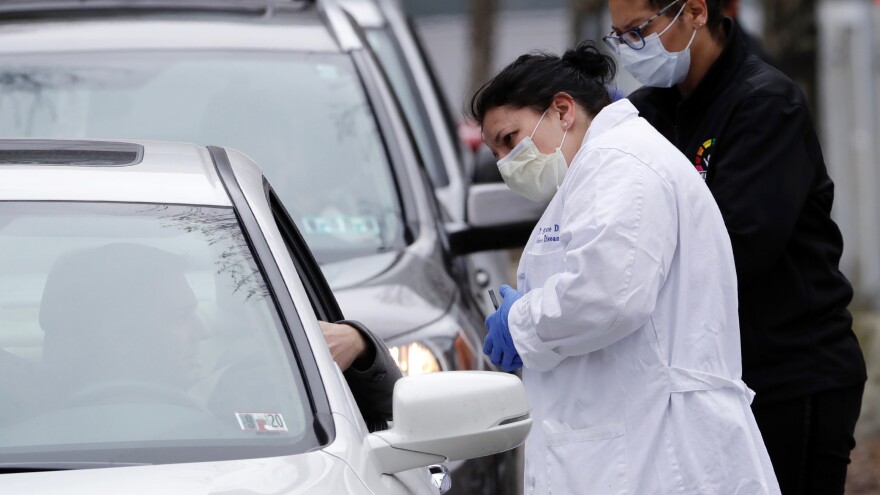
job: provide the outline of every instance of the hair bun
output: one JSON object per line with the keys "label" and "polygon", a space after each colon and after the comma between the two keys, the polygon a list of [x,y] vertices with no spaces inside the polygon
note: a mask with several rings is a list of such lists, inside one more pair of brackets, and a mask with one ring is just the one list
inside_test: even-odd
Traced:
{"label": "hair bun", "polygon": [[555,96],[561,92],[568,93],[591,117],[596,115],[611,102],[609,91],[616,69],[615,61],[612,57],[601,52],[590,42],[585,42],[566,52],[561,56],[538,51],[520,56],[480,88],[471,99],[471,114],[478,123],[482,124],[487,111],[507,105],[517,108],[529,108],[538,113],[543,112],[552,104]]}
{"label": "hair bun", "polygon": [[603,53],[590,41],[585,41],[580,43],[577,47],[567,50],[561,57],[562,62],[568,65],[589,78],[600,80],[603,84],[607,84],[613,80],[616,72],[616,65],[614,59],[610,56]]}

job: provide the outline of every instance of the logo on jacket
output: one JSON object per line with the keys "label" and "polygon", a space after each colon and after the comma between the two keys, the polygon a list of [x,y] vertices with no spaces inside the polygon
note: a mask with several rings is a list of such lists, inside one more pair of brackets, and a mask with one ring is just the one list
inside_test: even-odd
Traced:
{"label": "logo on jacket", "polygon": [[694,161],[695,167],[705,181],[710,163],[712,149],[716,143],[717,138],[711,138],[704,141],[697,151]]}

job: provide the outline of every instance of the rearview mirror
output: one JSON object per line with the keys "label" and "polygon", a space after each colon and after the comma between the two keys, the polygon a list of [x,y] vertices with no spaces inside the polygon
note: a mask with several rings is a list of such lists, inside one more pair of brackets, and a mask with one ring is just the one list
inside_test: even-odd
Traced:
{"label": "rearview mirror", "polygon": [[519,378],[514,375],[496,372],[466,371],[449,371],[401,378],[395,385],[393,401],[394,422],[391,429],[371,434],[369,438],[371,449],[384,473],[390,474],[447,461],[460,460],[489,455],[515,448],[524,442],[532,424],[524,388]]}

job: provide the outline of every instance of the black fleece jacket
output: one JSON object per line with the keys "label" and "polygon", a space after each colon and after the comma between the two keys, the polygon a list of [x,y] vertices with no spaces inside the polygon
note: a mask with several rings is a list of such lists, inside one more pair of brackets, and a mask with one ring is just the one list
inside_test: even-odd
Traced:
{"label": "black fleece jacket", "polygon": [[393,389],[395,384],[402,376],[400,369],[393,360],[387,347],[382,340],[375,335],[360,322],[349,320],[344,320],[337,323],[350,325],[359,331],[367,341],[368,350],[367,355],[357,360],[343,374],[355,399],[370,432],[387,429],[387,421],[392,420]]}
{"label": "black fleece jacket", "polygon": [[834,192],[804,95],[790,79],[749,52],[741,28],[730,18],[723,23],[727,35],[723,52],[691,95],[683,99],[676,88],[640,88],[629,97],[644,118],[676,145],[703,175],[720,208],[732,242],[739,285],[739,304],[744,380],[757,394],[755,404],[764,404],[858,384],[866,379],[865,362],[852,329],[852,318],[847,308],[853,296],[851,285],[838,268],[843,245],[839,229],[830,216]]}

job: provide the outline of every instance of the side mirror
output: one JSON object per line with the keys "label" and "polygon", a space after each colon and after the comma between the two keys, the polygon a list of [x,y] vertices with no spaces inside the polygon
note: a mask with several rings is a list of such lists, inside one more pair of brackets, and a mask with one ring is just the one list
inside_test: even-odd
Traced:
{"label": "side mirror", "polygon": [[463,371],[449,371],[402,378],[395,385],[393,403],[394,422],[390,430],[373,433],[369,437],[370,447],[384,473],[390,474],[447,461],[460,460],[489,455],[515,448],[524,442],[532,423],[524,388],[519,378],[514,375],[495,372]]}
{"label": "side mirror", "polygon": [[511,191],[504,182],[498,169],[496,159],[484,144],[475,151],[475,163],[465,205],[466,223],[447,225],[451,253],[456,256],[478,252],[522,247],[527,241],[537,222],[546,208],[547,204],[534,202]]}
{"label": "side mirror", "polygon": [[503,179],[498,169],[497,160],[487,146],[481,144],[474,153],[474,167],[471,184],[503,183]]}
{"label": "side mirror", "polygon": [[511,191],[504,182],[498,183],[474,184],[469,187],[466,205],[467,224],[459,224],[447,225],[451,252],[455,255],[464,255],[484,251],[514,248],[519,248],[525,245],[535,226],[546,208],[547,204],[534,202]]}

